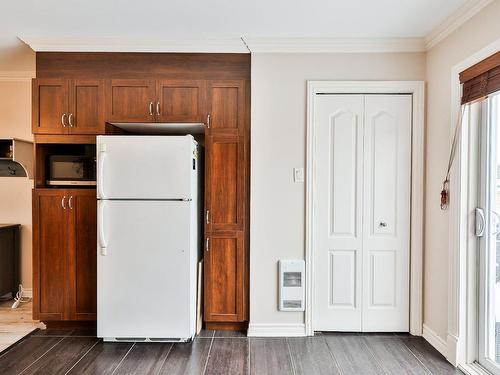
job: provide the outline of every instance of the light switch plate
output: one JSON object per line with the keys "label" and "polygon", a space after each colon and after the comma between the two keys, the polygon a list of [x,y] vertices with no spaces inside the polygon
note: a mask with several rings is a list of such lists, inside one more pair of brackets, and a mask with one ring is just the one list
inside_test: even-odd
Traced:
{"label": "light switch plate", "polygon": [[302,168],[294,168],[293,171],[293,179],[295,183],[303,183],[304,181],[304,169]]}

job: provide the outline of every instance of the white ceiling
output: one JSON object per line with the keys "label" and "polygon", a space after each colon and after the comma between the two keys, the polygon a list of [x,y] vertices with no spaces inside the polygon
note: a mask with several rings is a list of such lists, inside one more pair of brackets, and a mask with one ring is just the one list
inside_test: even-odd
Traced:
{"label": "white ceiling", "polygon": [[368,38],[391,38],[424,37],[460,7],[472,0],[277,0],[81,0],[12,0],[0,2],[0,49],[20,43],[16,36],[71,37],[169,38],[216,38],[265,37]]}

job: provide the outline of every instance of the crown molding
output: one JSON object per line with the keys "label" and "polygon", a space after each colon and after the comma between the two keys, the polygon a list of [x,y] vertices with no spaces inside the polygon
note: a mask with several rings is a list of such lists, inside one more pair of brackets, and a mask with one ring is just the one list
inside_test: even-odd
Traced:
{"label": "crown molding", "polygon": [[242,37],[244,41],[251,53],[376,53],[399,52],[421,52],[425,51],[424,41],[423,38],[281,38],[251,37]]}
{"label": "crown molding", "polygon": [[0,82],[30,82],[36,75],[34,71],[0,71]]}
{"label": "crown molding", "polygon": [[162,53],[166,52],[187,53],[250,53],[241,38],[217,38],[195,39],[149,39],[113,37],[47,37],[21,36],[18,38],[28,45],[34,52],[150,52],[152,53],[157,52]]}
{"label": "crown molding", "polygon": [[457,29],[488,5],[495,0],[469,0],[457,10],[453,13],[443,22],[431,31],[425,38],[425,49],[428,50],[435,46],[451,34]]}

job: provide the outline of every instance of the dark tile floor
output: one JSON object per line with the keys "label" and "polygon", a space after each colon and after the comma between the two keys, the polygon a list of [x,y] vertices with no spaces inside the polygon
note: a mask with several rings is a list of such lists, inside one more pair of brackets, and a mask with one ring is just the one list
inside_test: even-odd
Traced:
{"label": "dark tile floor", "polygon": [[243,334],[223,331],[204,331],[191,343],[104,343],[95,337],[95,330],[45,330],[34,333],[0,354],[0,374],[190,374],[222,374],[226,375],[239,374],[306,374],[456,374],[460,374],[431,346],[424,339],[403,334],[321,334],[308,338],[246,338]]}

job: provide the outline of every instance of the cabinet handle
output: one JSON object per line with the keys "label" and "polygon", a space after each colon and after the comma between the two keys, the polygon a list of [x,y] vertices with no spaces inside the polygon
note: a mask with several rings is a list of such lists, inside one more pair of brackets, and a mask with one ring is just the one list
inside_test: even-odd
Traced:
{"label": "cabinet handle", "polygon": [[209,217],[210,212],[207,208],[206,213],[206,224],[210,224],[210,220]]}
{"label": "cabinet handle", "polygon": [[71,210],[73,209],[72,202],[73,197],[72,194],[69,198],[68,203],[68,205]]}
{"label": "cabinet handle", "polygon": [[211,115],[209,115],[211,114],[207,115],[207,128],[210,128],[210,123]]}
{"label": "cabinet handle", "polygon": [[156,104],[156,113],[159,117],[160,115],[160,104],[159,100]]}
{"label": "cabinet handle", "polygon": [[149,115],[152,116],[153,116],[153,104],[152,100],[149,104]]}
{"label": "cabinet handle", "polygon": [[207,253],[209,250],[209,237],[207,237],[206,240],[205,246]]}
{"label": "cabinet handle", "polygon": [[63,113],[61,117],[61,123],[63,127],[66,127],[65,119],[67,115],[65,114],[67,113]]}
{"label": "cabinet handle", "polygon": [[66,207],[65,204],[66,196],[63,196],[63,197],[61,201],[61,206],[65,211]]}
{"label": "cabinet handle", "polygon": [[70,113],[68,118],[69,126],[71,127],[75,126],[74,125],[72,121],[73,116],[74,117],[72,113]]}

